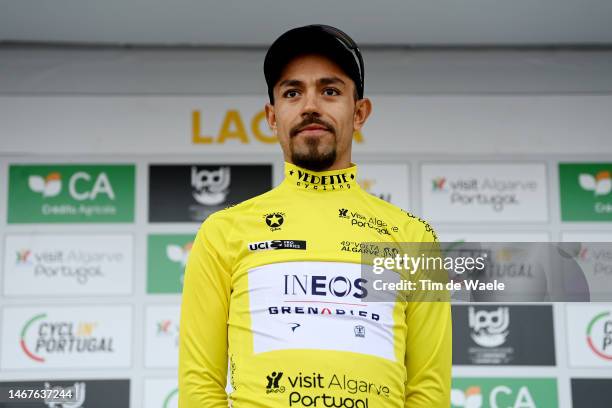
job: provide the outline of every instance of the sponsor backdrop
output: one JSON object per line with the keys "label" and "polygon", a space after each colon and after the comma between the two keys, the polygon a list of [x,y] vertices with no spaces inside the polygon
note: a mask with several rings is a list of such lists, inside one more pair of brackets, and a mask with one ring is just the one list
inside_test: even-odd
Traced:
{"label": "sponsor backdrop", "polygon": [[[248,107],[206,110],[184,105],[183,119],[165,127],[169,155],[161,156],[144,147],[142,155],[0,156],[0,389],[19,383],[42,389],[80,390],[76,408],[97,406],[163,408],[177,407],[177,365],[180,304],[184,266],[200,223],[212,213],[266,191],[281,182],[283,169],[280,152],[264,123],[262,114],[247,102]],[[612,251],[601,242],[612,242],[612,162],[605,157],[527,156],[474,157],[401,154],[386,146],[378,124],[355,135],[358,182],[370,193],[414,212],[434,224],[441,241],[586,241],[577,259],[596,278],[591,289],[595,303],[485,304],[458,303],[453,306],[454,348],[452,407],[541,407],[611,407],[612,378],[612,306],[596,296],[612,292]],[[137,134],[148,134],[133,121],[124,124]],[[57,123],[49,130],[59,138]],[[50,400],[36,406],[53,406]],[[113,143],[123,143],[113,134]]]}

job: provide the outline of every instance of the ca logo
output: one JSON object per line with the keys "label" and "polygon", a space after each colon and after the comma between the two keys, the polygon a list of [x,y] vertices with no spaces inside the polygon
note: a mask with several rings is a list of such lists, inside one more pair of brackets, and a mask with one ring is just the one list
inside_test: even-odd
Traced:
{"label": "ca logo", "polygon": [[[94,178],[88,173],[82,171],[74,174],[70,177],[68,184],[68,190],[71,197],[76,201],[95,200],[101,194],[105,195],[111,200],[115,200],[115,194],[106,172],[101,172]],[[45,197],[54,197],[60,194],[62,190],[62,178],[59,172],[53,172],[44,177],[37,175],[31,175],[28,179],[28,185],[31,191],[40,193]]]}
{"label": "ca logo", "polygon": [[92,179],[91,175],[85,172],[77,172],[69,179],[69,192],[72,198],[78,201],[91,200],[95,200],[99,194],[106,194],[110,200],[115,200],[115,195],[111,184],[106,173],[102,172],[97,176],[93,185],[90,183]]}

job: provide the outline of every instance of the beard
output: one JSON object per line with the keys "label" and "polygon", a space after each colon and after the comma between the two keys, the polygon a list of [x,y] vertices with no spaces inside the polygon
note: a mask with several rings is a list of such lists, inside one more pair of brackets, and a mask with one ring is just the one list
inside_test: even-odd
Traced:
{"label": "beard", "polygon": [[294,165],[313,171],[322,171],[327,169],[333,165],[336,160],[336,147],[335,138],[332,147],[328,151],[320,152],[319,150],[320,140],[316,139],[308,139],[306,142],[307,152],[297,152],[294,148],[293,143],[290,144],[291,148],[291,158]]}
{"label": "beard", "polygon": [[[298,125],[292,128],[290,132],[291,137],[289,144],[292,163],[307,170],[316,171],[326,170],[334,164],[336,160],[336,131],[332,125],[322,120],[315,115],[309,115]],[[302,151],[297,151],[295,144],[297,136],[300,130],[311,124],[318,124],[324,126],[331,133],[333,140],[330,147],[321,146],[323,142],[321,138],[316,138],[307,137],[303,142],[305,145],[305,149],[299,149]]]}

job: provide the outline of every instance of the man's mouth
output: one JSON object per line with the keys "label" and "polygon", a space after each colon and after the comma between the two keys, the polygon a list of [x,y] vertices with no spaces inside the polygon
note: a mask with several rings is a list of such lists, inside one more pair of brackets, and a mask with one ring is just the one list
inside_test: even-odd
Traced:
{"label": "man's mouth", "polygon": [[322,135],[330,131],[327,127],[317,124],[311,124],[300,129],[296,134],[297,135],[312,136],[317,136]]}

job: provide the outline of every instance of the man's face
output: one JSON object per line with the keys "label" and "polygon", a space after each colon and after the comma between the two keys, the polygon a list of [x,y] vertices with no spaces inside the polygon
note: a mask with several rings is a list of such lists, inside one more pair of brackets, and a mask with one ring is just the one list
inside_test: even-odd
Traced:
{"label": "man's face", "polygon": [[274,88],[274,105],[266,104],[266,111],[268,122],[279,139],[286,161],[314,171],[347,167],[350,163],[352,137],[355,130],[359,130],[369,114],[370,106],[368,99],[355,100],[355,84],[333,61],[318,55],[303,55],[295,58],[287,64]]}

